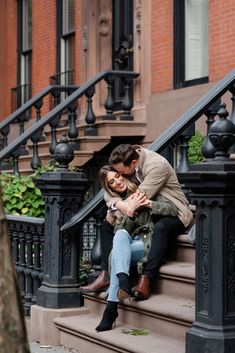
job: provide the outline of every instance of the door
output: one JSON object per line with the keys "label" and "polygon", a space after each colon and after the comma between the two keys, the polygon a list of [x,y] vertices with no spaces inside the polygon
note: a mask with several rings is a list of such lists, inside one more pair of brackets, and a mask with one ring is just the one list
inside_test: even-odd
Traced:
{"label": "door", "polygon": [[[112,0],[113,11],[112,15],[113,21],[113,26],[112,51],[112,70],[124,70],[133,71],[133,0]],[[124,96],[124,90],[123,79],[115,80],[114,92],[114,96],[116,104],[116,109],[120,109],[122,100]],[[131,97],[133,94],[131,88]]]}

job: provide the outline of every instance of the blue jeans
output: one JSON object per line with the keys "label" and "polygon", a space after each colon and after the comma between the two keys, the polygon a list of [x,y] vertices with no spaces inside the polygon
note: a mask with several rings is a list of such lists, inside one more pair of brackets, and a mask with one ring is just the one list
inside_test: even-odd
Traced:
{"label": "blue jeans", "polygon": [[137,238],[132,239],[127,231],[123,229],[124,230],[118,230],[115,234],[113,240],[113,247],[111,257],[111,266],[110,285],[109,290],[108,301],[112,301],[119,302],[117,294],[119,287],[119,280],[117,274],[121,272],[129,275],[130,266],[135,264],[143,257],[144,251],[144,245],[142,240]]}

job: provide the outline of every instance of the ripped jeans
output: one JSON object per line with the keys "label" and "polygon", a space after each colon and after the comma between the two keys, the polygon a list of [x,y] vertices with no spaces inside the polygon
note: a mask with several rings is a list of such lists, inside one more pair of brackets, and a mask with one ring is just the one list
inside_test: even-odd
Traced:
{"label": "ripped jeans", "polygon": [[110,284],[108,297],[108,301],[112,301],[119,302],[117,294],[119,287],[119,280],[117,276],[118,273],[123,272],[129,275],[129,270],[131,265],[137,264],[138,261],[143,257],[144,253],[144,244],[142,240],[137,237],[132,239],[129,234],[126,230],[122,229],[117,231],[114,236],[113,241],[113,247],[111,255],[111,267]]}

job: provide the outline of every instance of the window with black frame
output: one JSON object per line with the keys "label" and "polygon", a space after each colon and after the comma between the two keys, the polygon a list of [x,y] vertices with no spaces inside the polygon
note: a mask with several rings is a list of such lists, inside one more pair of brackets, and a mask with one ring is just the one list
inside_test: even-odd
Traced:
{"label": "window with black frame", "polygon": [[208,82],[208,0],[174,0],[174,87],[175,89]]}
{"label": "window with black frame", "polygon": [[57,0],[57,72],[51,79],[55,84],[66,85],[70,85],[74,83],[75,54],[75,0]]}
{"label": "window with black frame", "polygon": [[11,92],[12,96],[12,111],[17,109],[31,98],[31,88],[32,54],[32,0],[21,0],[18,4],[18,59],[17,82],[17,87],[12,88]]}

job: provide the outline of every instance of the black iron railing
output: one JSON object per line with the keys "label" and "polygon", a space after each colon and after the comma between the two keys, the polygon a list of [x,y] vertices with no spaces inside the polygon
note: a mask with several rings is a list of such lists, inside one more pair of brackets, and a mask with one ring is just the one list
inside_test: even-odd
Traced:
{"label": "black iron railing", "polygon": [[[68,133],[69,138],[75,149],[79,149],[78,138],[78,129],[76,125],[77,113],[77,101],[81,96],[86,96],[87,100],[87,111],[85,117],[86,124],[85,135],[97,135],[97,129],[95,125],[96,119],[92,106],[92,98],[95,93],[95,85],[104,80],[107,82],[108,89],[106,102],[105,104],[106,114],[104,118],[116,118],[113,114],[115,105],[112,94],[112,88],[116,78],[120,78],[124,81],[126,89],[122,104],[123,114],[122,112],[123,119],[134,119],[131,115],[131,111],[133,104],[130,95],[129,87],[139,75],[140,74],[128,71],[102,71],[80,87],[68,86],[49,86],[44,90],[32,98],[16,111],[0,123],[0,132],[2,136],[2,143],[3,148],[0,152],[0,163],[6,158],[13,157],[14,172],[19,173],[18,161],[21,154],[22,146],[24,150],[28,139],[31,139],[33,146],[33,155],[31,165],[33,169],[41,165],[38,150],[38,144],[42,135],[43,129],[46,125],[50,125],[51,129],[51,140],[50,153],[52,154],[57,143],[56,138],[56,129],[59,123],[60,115],[65,109],[68,109],[68,118],[69,122]],[[35,110],[36,120],[34,124],[25,131],[24,124],[24,118],[20,129],[19,136],[9,143],[8,138],[11,124],[18,121],[20,117],[24,117],[25,113],[33,107]],[[43,116],[41,114],[43,100],[48,94],[52,94],[55,101],[54,108]],[[59,104],[61,92],[69,92],[70,95]]]}
{"label": "black iron railing", "polygon": [[[43,277],[44,230],[44,219],[32,217],[7,215],[8,231],[12,247],[12,251],[13,261],[18,275],[21,298],[26,317],[30,315],[30,311],[31,305],[36,304],[37,298],[37,290],[42,283]],[[82,263],[87,260],[90,260],[96,237],[96,225],[97,221],[92,217],[82,224],[82,232],[83,236],[81,241],[80,258]]]}
{"label": "black iron railing", "polygon": [[11,241],[13,259],[18,276],[21,295],[25,315],[29,315],[31,305],[36,303],[36,292],[40,285],[41,284],[43,268],[43,260],[42,256],[43,252],[44,236],[44,219],[42,219],[31,217],[13,216],[7,215],[9,237]]}
{"label": "black iron railing", "polygon": [[[58,98],[62,92],[66,92],[70,95],[78,87],[70,86],[49,86],[33,97],[0,123],[1,145],[2,146],[1,150],[0,165],[2,165],[5,158],[12,158],[13,170],[15,174],[19,174],[19,157],[22,155],[29,154],[26,144],[27,139],[22,138],[26,132],[26,123],[34,114],[35,122],[30,128],[31,132],[29,135],[33,145],[33,153],[31,163],[32,169],[39,167],[41,163],[38,151],[38,143],[42,140],[43,128],[35,131],[34,127],[42,118],[42,112],[43,102],[48,97],[53,97],[54,106],[58,105]],[[56,127],[58,124],[60,119],[59,115],[55,115],[50,124],[51,132],[51,137],[50,150],[52,154],[57,143],[56,138]],[[18,128],[19,135],[18,138],[12,137],[13,141],[9,143],[11,128],[12,124],[14,124],[14,131]],[[16,141],[20,142],[14,147]],[[9,153],[6,151],[10,149]]]}

